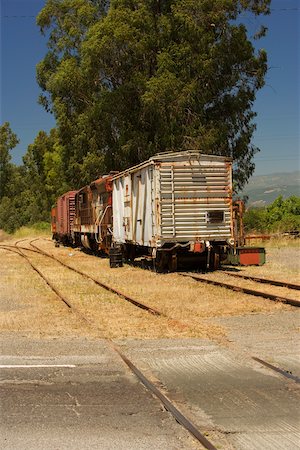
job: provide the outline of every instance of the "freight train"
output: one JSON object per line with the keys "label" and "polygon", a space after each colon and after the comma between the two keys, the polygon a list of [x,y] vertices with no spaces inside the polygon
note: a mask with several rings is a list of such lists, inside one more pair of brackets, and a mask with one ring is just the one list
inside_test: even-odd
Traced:
{"label": "freight train", "polygon": [[53,239],[58,243],[84,247],[96,253],[103,253],[109,255],[111,267],[121,266],[123,261],[132,261],[140,257],[145,257],[152,261],[157,271],[175,271],[179,265],[184,267],[190,265],[201,268],[216,269],[234,243],[234,209],[232,201],[232,158],[202,154],[194,151],[160,153],[140,164],[119,173],[115,172],[103,176],[77,191],[70,191],[58,198],[56,205],[52,210],[52,227]]}

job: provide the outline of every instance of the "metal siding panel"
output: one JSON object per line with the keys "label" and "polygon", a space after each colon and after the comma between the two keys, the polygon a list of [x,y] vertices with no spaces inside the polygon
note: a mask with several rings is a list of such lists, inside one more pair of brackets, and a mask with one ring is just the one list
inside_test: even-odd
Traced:
{"label": "metal siding panel", "polygon": [[144,211],[144,215],[143,219],[144,225],[144,235],[143,239],[144,245],[151,246],[153,239],[153,232],[154,234],[153,225],[153,212],[152,214],[153,208],[152,196],[153,188],[153,169],[151,165],[147,169],[145,179],[145,185],[146,189],[144,207],[143,205]]}
{"label": "metal siding panel", "polygon": [[[183,160],[176,162],[162,162],[160,172],[161,210],[161,241],[167,241],[174,240],[185,241],[198,239],[209,240],[225,240],[231,238],[231,166],[225,162],[215,161]],[[211,224],[207,222],[207,211],[224,211],[224,222]]]}
{"label": "metal siding panel", "polygon": [[139,188],[139,180],[137,177],[137,173],[133,173],[131,176],[132,184],[132,210],[133,224],[132,229],[133,227],[132,240],[133,242],[137,242],[137,238],[136,240],[138,230],[138,226],[137,222],[138,218],[138,209],[139,193],[140,195]]}
{"label": "metal siding panel", "polygon": [[124,191],[123,187],[124,179],[120,178],[113,182],[113,237],[115,242],[124,242],[125,238],[125,230],[123,225],[122,220],[124,216],[124,200],[123,202],[124,195]]}
{"label": "metal siding panel", "polygon": [[123,178],[124,182],[124,215],[123,219],[124,235],[124,239],[129,240],[133,239],[132,238],[133,221],[132,214],[132,185],[131,176],[129,175]]}
{"label": "metal siding panel", "polygon": [[151,176],[152,166],[147,166],[140,169],[139,171],[132,175],[135,180],[134,184],[135,188],[134,202],[135,218],[136,236],[135,234],[134,242],[142,246],[150,246],[153,239],[152,212],[151,204],[152,202],[151,196],[152,188],[152,178]]}
{"label": "metal siding panel", "polygon": [[[113,179],[113,241],[122,243],[131,242],[135,244],[149,246],[161,246],[165,242],[187,241],[199,239],[208,240],[225,240],[232,237],[231,165],[228,159],[211,157],[204,155],[189,157],[182,155],[176,157],[171,155],[167,158],[155,159],[120,174]],[[224,223],[211,224],[206,221],[208,211],[218,211],[224,211]],[[129,187],[126,194],[126,183]],[[127,229],[125,223],[130,225]]]}
{"label": "metal siding panel", "polygon": [[[152,166],[150,164],[132,172],[129,172],[113,180],[113,238],[114,242],[123,243],[129,242],[143,246],[150,246],[153,240],[153,215],[152,211],[153,193],[153,187]],[[126,192],[126,186],[128,187]]]}
{"label": "metal siding panel", "polygon": [[160,174],[160,170],[161,168],[159,164],[156,164],[153,168],[153,178],[152,209],[152,215],[153,231],[154,241],[152,245],[157,246],[161,236],[161,212],[162,208],[161,199]]}

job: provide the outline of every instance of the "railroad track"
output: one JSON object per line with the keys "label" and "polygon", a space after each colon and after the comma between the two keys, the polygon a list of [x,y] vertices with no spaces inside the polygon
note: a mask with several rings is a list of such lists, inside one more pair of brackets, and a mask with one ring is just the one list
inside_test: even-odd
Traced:
{"label": "railroad track", "polygon": [[[209,450],[217,450],[215,446],[200,432],[190,419],[185,416],[166,395],[163,394],[160,389],[145,376],[133,363],[127,356],[123,354],[118,346],[111,339],[105,339],[131,371],[138,379],[164,406],[176,420],[180,424],[205,448]],[[0,249],[1,249],[15,253],[22,257],[27,261],[34,271],[36,271],[56,295],[67,307],[73,311],[93,329],[95,328],[95,325],[73,306],[55,287],[37,268],[23,252],[27,250],[32,250],[25,247],[19,247],[17,243],[13,246],[0,245]],[[35,248],[34,252],[50,257],[59,262],[62,263],[61,261],[44,251],[35,246],[31,242],[30,244]],[[75,270],[78,273],[82,275],[87,275],[82,272]],[[63,263],[64,266],[73,270],[71,267]]]}
{"label": "railroad track", "polygon": [[278,373],[287,378],[292,380],[298,384],[300,384],[300,378],[294,375],[289,371],[283,369],[273,365],[273,364],[268,363],[268,362],[256,357],[252,357],[253,360],[277,373]]}
{"label": "railroad track", "polygon": [[[180,272],[179,275],[183,277],[193,278],[195,281],[221,287],[235,291],[259,297],[262,297],[273,301],[280,302],[296,307],[300,307],[300,300],[294,299],[260,291],[230,284],[215,280],[209,279],[193,273],[186,273]],[[300,289],[300,286],[282,282],[271,280],[267,280],[262,278],[250,277],[242,275],[234,274],[225,271],[226,275],[238,277],[248,279],[259,282],[272,285],[276,282],[276,286],[284,287],[288,287],[292,289]],[[289,287],[293,286],[292,288]]]}
{"label": "railroad track", "polygon": [[[42,254],[45,256],[54,260],[63,266],[71,270],[92,281],[96,284],[104,289],[117,295],[127,301],[140,308],[145,310],[154,315],[163,316],[163,313],[136,300],[114,288],[65,263],[53,255],[46,252],[32,243],[39,239],[34,239],[28,243],[34,248],[30,249],[26,247],[21,247],[17,244],[24,241],[24,239],[15,243],[13,247],[17,249],[29,251]],[[190,273],[179,273],[179,275],[192,278],[196,281],[205,283],[226,288],[234,291],[243,293],[291,305],[295,307],[300,307],[300,300],[294,299],[243,287],[230,284],[215,280],[213,280]],[[221,271],[229,276],[253,281],[266,284],[290,288],[288,289],[300,290],[300,286],[286,282],[273,280],[238,274],[226,271]],[[6,248],[11,247],[6,245]]]}
{"label": "railroad track", "polygon": [[253,281],[264,284],[274,285],[275,286],[284,287],[295,290],[300,290],[300,285],[294,284],[284,281],[280,281],[263,278],[256,277],[252,276],[234,273],[224,270],[223,269],[222,273],[234,277]]}
{"label": "railroad track", "polygon": [[[45,256],[54,260],[63,266],[71,270],[92,281],[96,284],[104,289],[117,295],[127,301],[140,308],[145,310],[154,315],[163,316],[163,313],[136,300],[114,288],[65,263],[53,255],[46,252],[32,243],[39,239],[35,239],[29,242],[33,249],[26,247],[21,247],[17,244],[24,241],[24,239],[16,242],[13,247],[20,250],[24,250],[42,254]],[[294,299],[243,287],[230,284],[215,280],[213,280],[190,273],[179,273],[180,276],[188,277],[192,278],[196,281],[205,283],[226,288],[234,291],[268,299],[274,301],[285,303],[296,307],[300,307],[300,300]],[[288,289],[300,290],[300,286],[286,282],[273,280],[238,274],[226,271],[221,271],[229,276],[253,281],[266,284],[290,288]],[[7,248],[12,246],[5,245],[6,249]],[[0,247],[5,247],[2,243]]]}
{"label": "railroad track", "polygon": [[140,302],[127,295],[116,289],[102,282],[79,270],[74,268],[52,255],[33,244],[37,239],[28,242],[33,248],[37,252],[43,255],[54,260],[63,266],[84,277],[92,281],[99,286],[104,289],[115,294],[121,298],[125,300],[139,308],[145,310],[151,314],[161,316],[163,315],[163,313]]}
{"label": "railroad track", "polygon": [[[70,304],[66,299],[56,288],[43,274],[30,260],[24,253],[23,250],[31,250],[24,247],[18,247],[16,242],[15,246],[9,247],[11,246],[5,246],[1,245],[0,248],[17,254],[26,260],[27,262],[31,267],[45,282],[55,293],[59,298],[59,299],[63,301],[68,308],[72,308]],[[37,253],[41,252],[35,251],[33,252]]]}
{"label": "railroad track", "polygon": [[[121,351],[112,340],[107,340],[113,349],[133,373],[145,386],[151,393],[157,397],[164,406],[183,427],[192,434],[195,439],[205,448],[211,450],[216,450],[216,448],[195,426],[185,415],[181,413],[177,407],[161,392],[159,388],[148,379],[145,376]],[[28,251],[49,257],[66,267],[85,277],[93,280],[102,287],[104,285],[83,272],[73,268],[33,244],[34,241],[30,241],[32,249],[25,247],[21,247],[17,242],[15,246],[9,246],[1,245],[0,248],[16,253],[25,259],[29,264],[41,277],[53,291],[57,296],[66,306],[70,310],[78,315],[80,319],[84,321],[88,326],[94,329],[96,325],[89,320],[68,301],[41,272],[24,252]],[[275,366],[257,357],[252,357],[253,360],[267,368],[297,383],[300,383],[300,378],[285,370]],[[132,303],[137,306],[137,304],[142,305],[142,309],[150,310],[147,306],[134,300]],[[115,290],[104,284],[106,290],[114,292]],[[122,297],[128,297],[121,293]],[[155,315],[161,315],[156,312]],[[117,290],[119,296],[120,294]]]}

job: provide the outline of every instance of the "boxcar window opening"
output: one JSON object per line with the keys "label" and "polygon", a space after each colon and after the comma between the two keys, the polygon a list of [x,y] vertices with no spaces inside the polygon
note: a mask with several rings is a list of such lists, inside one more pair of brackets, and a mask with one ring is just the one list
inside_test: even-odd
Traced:
{"label": "boxcar window opening", "polygon": [[224,211],[214,210],[216,211],[208,211],[206,214],[206,222],[210,224],[221,223],[225,222]]}

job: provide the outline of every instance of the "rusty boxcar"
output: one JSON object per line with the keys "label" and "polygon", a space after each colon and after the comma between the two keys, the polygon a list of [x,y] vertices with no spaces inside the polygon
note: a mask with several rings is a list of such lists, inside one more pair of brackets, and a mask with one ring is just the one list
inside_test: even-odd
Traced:
{"label": "rusty boxcar", "polygon": [[51,222],[53,239],[64,244],[71,244],[73,240],[72,237],[72,232],[73,224],[75,213],[75,196],[77,191],[69,191],[58,198],[56,205],[51,212]]}
{"label": "rusty boxcar", "polygon": [[95,252],[101,251],[108,254],[111,244],[112,236],[112,184],[111,182],[112,174],[103,176],[77,192],[75,198],[75,216],[73,226],[73,237],[75,244],[80,245]]}
{"label": "rusty boxcar", "polygon": [[146,255],[154,259],[157,270],[176,270],[178,262],[186,265],[190,262],[209,268],[216,268],[227,247],[234,243],[232,216],[232,160],[226,157],[207,155],[194,151],[172,152],[157,154],[145,162],[115,175],[112,179],[113,196],[112,200],[113,226],[112,244],[114,249],[113,258],[118,250],[125,259],[132,260],[141,255]]}

